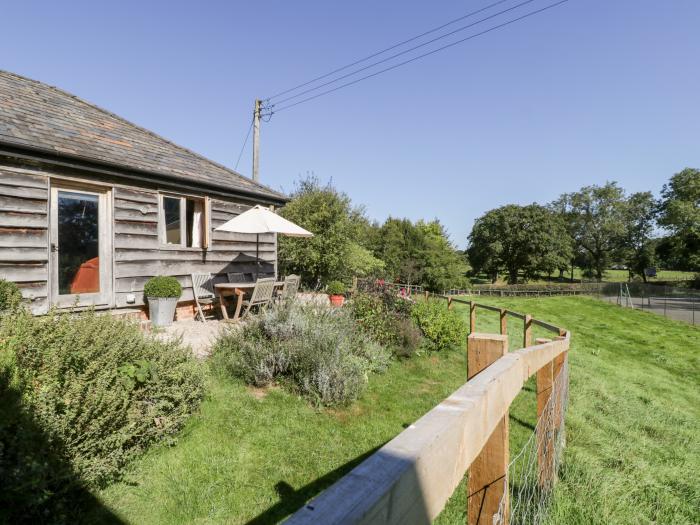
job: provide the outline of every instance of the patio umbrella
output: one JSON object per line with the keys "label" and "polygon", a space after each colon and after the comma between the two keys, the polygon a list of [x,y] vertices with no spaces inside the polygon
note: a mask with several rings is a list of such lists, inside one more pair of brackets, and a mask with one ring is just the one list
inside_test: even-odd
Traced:
{"label": "patio umbrella", "polygon": [[297,237],[313,237],[312,233],[285,219],[270,210],[259,205],[257,205],[214,229],[217,231],[224,231],[238,233],[256,234],[256,279],[257,279],[259,267],[259,234],[274,233]]}

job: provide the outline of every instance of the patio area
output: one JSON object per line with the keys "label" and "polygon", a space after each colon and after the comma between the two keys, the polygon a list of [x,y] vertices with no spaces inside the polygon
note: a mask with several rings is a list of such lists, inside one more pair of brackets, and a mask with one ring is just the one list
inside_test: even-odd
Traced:
{"label": "patio area", "polygon": [[203,359],[209,356],[213,345],[223,330],[235,330],[243,324],[227,322],[220,320],[212,319],[204,323],[200,321],[190,320],[175,321],[171,326],[155,328],[152,331],[156,338],[163,340],[178,340],[185,346],[191,347],[193,354],[199,359]]}

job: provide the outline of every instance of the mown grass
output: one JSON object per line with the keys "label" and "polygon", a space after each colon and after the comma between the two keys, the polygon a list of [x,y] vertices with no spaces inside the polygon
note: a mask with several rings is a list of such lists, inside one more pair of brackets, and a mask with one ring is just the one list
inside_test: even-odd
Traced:
{"label": "mown grass", "polygon": [[[641,523],[700,524],[700,359],[700,330],[684,323],[667,320],[653,314],[604,304],[589,298],[514,299],[494,300],[478,298],[482,302],[517,310],[568,328],[573,333],[570,357],[570,398],[567,419],[567,443],[563,471],[555,492],[549,524],[636,524]],[[458,523],[463,517],[464,491],[458,491],[441,516],[441,523]],[[477,331],[497,330],[496,315],[483,311],[477,322]],[[522,321],[511,320],[510,329],[522,328]],[[511,345],[518,342],[518,337],[511,336]],[[511,417],[511,430],[518,428]],[[511,451],[518,451],[511,438]]]}
{"label": "mown grass", "polygon": [[[454,351],[393,363],[386,375],[373,376],[364,397],[346,409],[315,410],[307,402],[278,388],[265,392],[254,391],[239,382],[209,374],[209,395],[199,415],[192,419],[175,446],[154,449],[133,465],[125,480],[99,493],[102,502],[129,523],[274,523],[284,518],[349,470],[458,387],[466,376],[464,351]],[[567,445],[564,468],[555,495],[549,522],[559,524],[700,523],[700,356],[700,330],[689,325],[586,298],[558,297],[543,299],[503,299],[490,301],[569,328],[572,332],[570,405],[567,417]],[[534,390],[530,382],[511,409],[511,452],[519,450],[535,422]],[[437,522],[464,523],[465,489],[460,486]],[[496,313],[481,312],[477,324],[478,331],[496,331]],[[510,320],[511,348],[521,347],[521,321]],[[99,520],[99,510],[91,518]],[[537,330],[536,338],[546,334]]]}

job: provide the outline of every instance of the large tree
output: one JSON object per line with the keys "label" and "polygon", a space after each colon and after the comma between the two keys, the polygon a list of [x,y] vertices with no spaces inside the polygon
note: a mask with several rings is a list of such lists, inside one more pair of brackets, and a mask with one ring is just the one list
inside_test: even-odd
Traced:
{"label": "large tree", "polygon": [[408,219],[388,218],[378,232],[378,243],[375,254],[385,262],[387,275],[390,279],[412,284],[420,284],[429,289],[442,292],[446,288],[464,286],[466,268],[463,258],[452,244],[447,233],[438,220],[413,222]]}
{"label": "large tree", "polygon": [[631,275],[640,275],[646,283],[646,269],[655,265],[655,242],[652,236],[654,230],[658,205],[651,192],[639,192],[633,194],[625,201],[623,210],[624,220],[624,233],[621,239],[619,250],[620,259],[624,261]]}
{"label": "large tree", "polygon": [[660,249],[674,268],[680,270],[700,271],[700,170],[687,168],[672,177],[668,184],[664,185],[661,194],[659,224],[668,230],[671,235],[662,241]]}
{"label": "large tree", "polygon": [[473,270],[478,273],[482,272],[494,278],[501,272],[506,272],[510,284],[516,284],[521,273],[526,280],[540,273],[549,274],[567,266],[571,256],[571,242],[561,217],[547,208],[536,204],[526,206],[508,205],[492,210],[477,219],[469,238],[468,257]]}
{"label": "large tree", "polygon": [[574,252],[583,267],[589,269],[598,280],[603,279],[605,269],[609,267],[622,242],[626,232],[625,215],[625,191],[614,182],[609,182],[602,186],[587,186],[576,192],[562,195],[553,205],[567,222],[569,231],[575,243]]}
{"label": "large tree", "polygon": [[331,184],[323,185],[314,177],[299,180],[289,202],[280,211],[281,215],[315,234],[313,238],[303,239],[279,236],[279,258],[280,268],[283,273],[295,273],[300,274],[305,285],[311,287],[318,287],[332,280],[348,281],[355,275],[369,273],[382,270],[384,264],[375,258],[370,250],[359,241],[362,237],[360,233],[371,226],[365,217],[362,208],[353,206],[349,197],[335,188]]}

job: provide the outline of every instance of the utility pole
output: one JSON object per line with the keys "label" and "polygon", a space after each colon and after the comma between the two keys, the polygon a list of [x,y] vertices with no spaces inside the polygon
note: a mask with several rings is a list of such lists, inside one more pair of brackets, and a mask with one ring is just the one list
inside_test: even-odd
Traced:
{"label": "utility pole", "polygon": [[262,105],[262,101],[256,98],[254,107],[253,130],[253,161],[252,180],[259,183],[259,149],[260,117]]}

